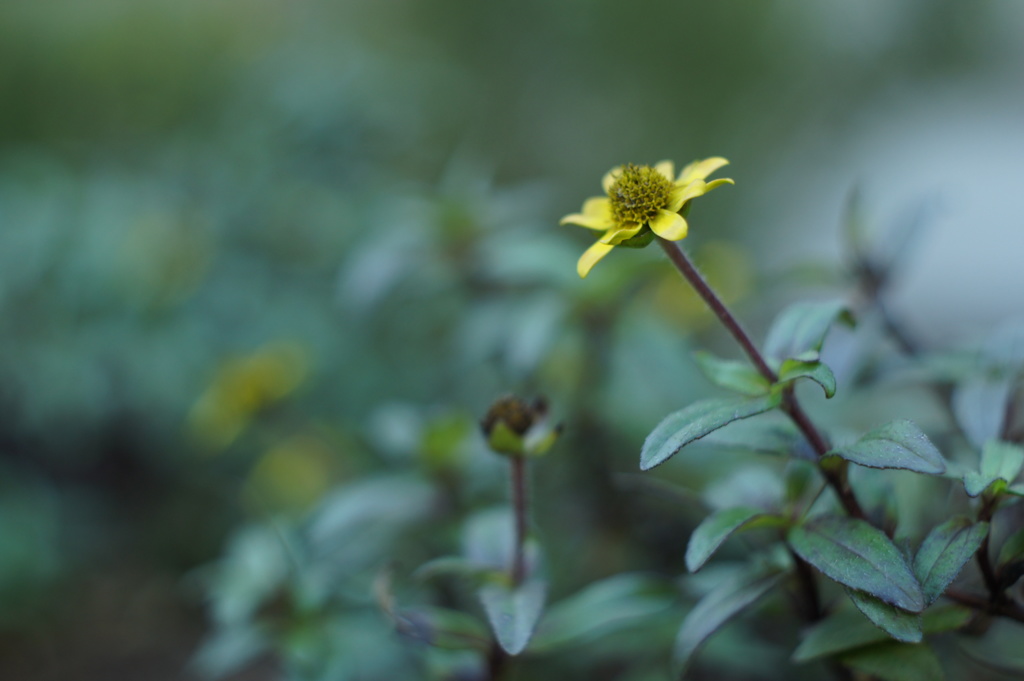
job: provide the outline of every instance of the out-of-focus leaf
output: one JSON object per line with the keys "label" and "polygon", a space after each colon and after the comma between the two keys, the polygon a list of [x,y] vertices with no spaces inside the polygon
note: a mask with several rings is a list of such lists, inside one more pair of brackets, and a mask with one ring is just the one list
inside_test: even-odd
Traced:
{"label": "out-of-focus leaf", "polygon": [[781,397],[777,393],[757,398],[747,399],[733,398],[702,400],[664,418],[647,437],[642,448],[640,466],[642,470],[648,470],[666,461],[688,444],[734,421],[751,417],[776,408],[780,403]]}
{"label": "out-of-focus leaf", "polygon": [[196,672],[205,678],[216,679],[224,677],[236,672],[267,650],[271,640],[269,636],[258,628],[248,625],[227,627],[215,632],[205,640],[192,662]]}
{"label": "out-of-focus leaf", "polygon": [[834,395],[837,388],[835,376],[829,367],[820,361],[804,361],[793,359],[786,359],[779,370],[778,384],[783,384],[795,381],[801,378],[807,378],[819,384],[824,391],[826,398],[831,399]]}
{"label": "out-of-focus leaf", "polygon": [[693,355],[694,360],[698,367],[707,379],[716,385],[747,396],[757,396],[766,394],[770,388],[769,381],[748,363],[734,360],[725,360],[717,357],[706,351],[695,351]]}
{"label": "out-of-focus leaf", "polygon": [[[511,507],[498,507],[476,513],[464,525],[462,537],[462,550],[464,558],[473,566],[494,571],[507,571],[512,566],[514,550],[514,517]],[[524,549],[526,565],[528,575],[534,573],[541,561],[541,553],[539,545],[531,538],[527,538]]]}
{"label": "out-of-focus leaf", "polygon": [[[890,636],[852,609],[841,609],[808,630],[802,642],[793,653],[793,661],[800,663],[834,655],[888,640]],[[924,613],[922,619],[922,629],[924,634],[936,634],[958,629],[966,625],[974,615],[974,611],[964,606],[952,604],[931,608]]]}
{"label": "out-of-focus leaf", "polygon": [[758,601],[783,579],[785,572],[749,567],[739,571],[698,602],[687,615],[677,637],[673,655],[673,660],[681,677],[690,664],[694,654],[707,639],[738,614]]}
{"label": "out-of-focus leaf", "polygon": [[961,428],[974,446],[980,449],[989,441],[1000,437],[1003,429],[1006,411],[1006,405],[1011,393],[1013,382],[1009,376],[974,375],[956,386],[953,393],[952,402],[954,413]]}
{"label": "out-of-focus leaf", "polygon": [[465,649],[477,650],[484,653],[490,645],[490,637],[486,628],[476,617],[460,611],[437,607],[420,606],[395,613],[395,625],[399,633],[431,646],[439,648],[460,650]]}
{"label": "out-of-focus leaf", "polygon": [[924,644],[913,644],[892,642],[879,644],[868,648],[847,654],[840,658],[840,662],[851,668],[886,681],[940,681],[945,678],[941,665],[930,648]]}
{"label": "out-of-focus leaf", "polygon": [[914,559],[914,570],[921,584],[926,603],[930,604],[936,600],[956,577],[978,549],[988,532],[988,523],[974,523],[967,517],[956,517],[934,528],[924,540]]}
{"label": "out-of-focus leaf", "polygon": [[1012,678],[1022,678],[1024,674],[1024,648],[1021,644],[1020,623],[996,618],[990,625],[983,636],[971,637],[964,637],[957,641],[962,652],[984,667],[1000,671]]}
{"label": "out-of-focus leaf", "polygon": [[984,445],[980,459],[980,470],[967,472],[964,476],[964,484],[965,490],[969,496],[976,497],[987,491],[995,484],[996,492],[1001,491],[1018,476],[1024,464],[1024,449],[1016,445],[996,440],[990,440]]}
{"label": "out-of-focus leaf", "polygon": [[429,561],[418,568],[414,574],[415,578],[427,581],[446,576],[451,576],[474,580],[480,579],[494,572],[495,568],[481,565],[464,558],[455,556],[446,556]]}
{"label": "out-of-focus leaf", "polygon": [[907,643],[917,643],[923,639],[921,614],[907,612],[859,591],[847,590],[848,595],[857,608],[873,623],[895,639]]}
{"label": "out-of-focus leaf", "polygon": [[646,576],[634,574],[620,574],[591,585],[550,607],[539,626],[530,646],[530,651],[545,652],[592,641],[601,636],[626,628],[640,627],[645,619],[670,607],[675,595],[660,581]]}
{"label": "out-of-focus leaf", "polygon": [[784,494],[784,483],[776,469],[763,465],[749,464],[738,468],[708,484],[702,495],[708,507],[717,511],[741,506],[761,509],[762,511],[773,512],[780,508]]}
{"label": "out-of-focus leaf", "polygon": [[693,531],[688,544],[685,558],[688,571],[696,572],[732,534],[745,530],[774,525],[779,526],[785,524],[785,519],[764,513],[761,509],[742,507],[719,510],[708,517]]}
{"label": "out-of-focus leaf", "polygon": [[852,326],[855,321],[846,304],[841,301],[830,302],[796,303],[786,308],[777,316],[768,333],[765,345],[765,352],[768,356],[780,359],[795,358],[810,359],[805,353],[816,353],[820,351],[829,330],[837,320]]}
{"label": "out-of-focus leaf", "polygon": [[902,469],[931,474],[943,474],[946,470],[946,464],[940,452],[922,431],[912,422],[905,420],[897,420],[869,432],[853,444],[834,449],[828,454],[841,457],[858,464],[874,468]]}
{"label": "out-of-focus leaf", "polygon": [[511,655],[518,655],[526,648],[541,617],[545,604],[547,589],[546,581],[539,579],[530,579],[515,587],[502,583],[491,583],[480,588],[478,594],[492,629],[498,642],[505,651]]}
{"label": "out-of-focus leaf", "polygon": [[999,553],[996,563],[997,569],[1019,560],[1024,559],[1024,529],[1021,529],[1011,535],[1004,541]]}
{"label": "out-of-focus leaf", "polygon": [[674,662],[680,672],[679,677],[687,669],[694,655],[705,641],[731,619],[756,602],[775,587],[782,579],[785,573],[755,569],[745,569],[727,580],[699,601],[686,617],[678,634],[674,649]]}
{"label": "out-of-focus leaf", "polygon": [[912,612],[921,612],[925,604],[919,583],[900,552],[884,533],[861,520],[837,516],[822,516],[789,530],[788,541],[791,547],[799,556],[832,579],[844,585],[867,593],[886,602]]}
{"label": "out-of-focus leaf", "polygon": [[434,491],[429,484],[416,478],[392,476],[359,481],[340,490],[326,499],[310,522],[308,531],[311,543],[351,549],[350,541],[356,534],[363,535],[369,528],[377,531],[383,531],[385,526],[400,525],[422,520],[427,514],[434,500]]}

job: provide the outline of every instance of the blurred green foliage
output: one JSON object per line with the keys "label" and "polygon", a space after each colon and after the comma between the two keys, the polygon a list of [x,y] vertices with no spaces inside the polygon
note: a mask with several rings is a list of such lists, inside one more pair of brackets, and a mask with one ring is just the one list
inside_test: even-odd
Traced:
{"label": "blurred green foliage", "polygon": [[[691,333],[720,344],[700,306],[651,252],[612,259],[583,286],[572,269],[587,236],[553,226],[613,163],[723,154],[733,161],[739,186],[731,201],[723,190],[695,211],[693,249],[725,296],[762,326],[785,289],[742,244],[743,225],[763,207],[741,193],[792,147],[833,131],[904,83],[997,73],[999,54],[986,38],[1003,18],[997,3],[915,2],[850,11],[836,3],[552,2],[483,3],[466,0],[309,2],[13,1],[0,5],[0,532],[0,676],[114,678],[125,672],[118,626],[138,630],[134,649],[164,654],[153,667],[182,666],[200,631],[214,630],[192,669],[224,673],[257,659],[256,678],[393,678],[456,673],[467,663],[460,655],[410,654],[371,595],[379,568],[392,560],[398,585],[424,560],[458,551],[458,528],[471,516],[506,500],[504,469],[485,452],[475,426],[493,397],[510,390],[545,394],[569,428],[555,454],[536,465],[534,511],[558,599],[615,573],[641,571],[662,576],[656,588],[640,577],[630,612],[661,613],[657,590],[678,573],[696,514],[667,490],[634,478],[639,442],[664,413],[711,390],[689,359]],[[648,617],[648,630],[619,632],[594,658],[552,657],[526,663],[528,678],[659,678],[677,618]],[[758,663],[776,653],[755,648],[735,663],[737,678],[757,677]],[[678,469],[696,487],[714,471]]]}

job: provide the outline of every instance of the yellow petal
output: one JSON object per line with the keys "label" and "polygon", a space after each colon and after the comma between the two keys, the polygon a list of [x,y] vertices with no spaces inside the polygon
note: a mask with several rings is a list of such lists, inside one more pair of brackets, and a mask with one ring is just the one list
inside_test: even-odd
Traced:
{"label": "yellow petal", "polygon": [[640,232],[643,226],[642,224],[629,224],[609,230],[599,241],[606,244],[616,245],[627,239],[631,238]]}
{"label": "yellow petal", "polygon": [[609,229],[615,225],[612,217],[610,200],[606,197],[594,197],[585,201],[581,213],[567,215],[560,220],[560,224],[573,224],[590,229],[605,231]]}
{"label": "yellow petal", "polygon": [[673,190],[670,196],[670,201],[667,210],[676,211],[680,210],[685,203],[706,193],[708,185],[702,180],[696,180],[686,185],[677,185]]}
{"label": "yellow petal", "polygon": [[674,163],[670,160],[663,160],[654,165],[654,169],[670,181],[673,181],[674,175]]}
{"label": "yellow petal", "polygon": [[733,185],[736,183],[730,178],[722,178],[714,180],[706,185],[704,194],[720,186],[727,184]]}
{"label": "yellow petal", "polygon": [[622,170],[622,166],[616,166],[603,176],[602,181],[602,186],[605,192],[608,193],[611,187],[621,174]]}
{"label": "yellow petal", "polygon": [[677,184],[687,184],[698,179],[702,180],[718,169],[728,164],[728,160],[721,157],[712,157],[707,159],[696,161],[686,166],[681,172],[677,180]]}
{"label": "yellow petal", "polygon": [[577,265],[577,272],[581,278],[585,278],[594,265],[608,254],[615,246],[604,244],[599,241],[589,247],[580,258]]}
{"label": "yellow petal", "polygon": [[688,233],[688,222],[678,213],[662,210],[656,218],[650,222],[650,228],[661,238],[672,241],[677,241],[686,237]]}

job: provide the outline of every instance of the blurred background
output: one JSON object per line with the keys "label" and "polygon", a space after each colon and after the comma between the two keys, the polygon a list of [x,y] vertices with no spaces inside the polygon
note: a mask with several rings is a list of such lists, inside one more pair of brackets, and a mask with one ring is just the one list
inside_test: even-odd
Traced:
{"label": "blurred background", "polygon": [[[505,500],[504,468],[483,450],[475,425],[493,398],[508,391],[546,395],[568,431],[553,453],[535,466],[534,520],[548,549],[555,596],[625,569],[677,574],[693,514],[631,492],[642,438],[666,413],[711,390],[688,360],[692,345],[729,347],[654,249],[613,253],[582,283],[573,265],[593,235],[557,222],[599,190],[600,176],[614,164],[725,155],[735,182],[696,204],[686,245],[759,337],[782,302],[807,291],[844,290],[841,220],[850,191],[859,187],[864,220],[878,244],[908,222],[923,224],[892,294],[891,306],[922,346],[945,347],[976,338],[1002,319],[1023,314],[1019,186],[1024,173],[1024,4],[993,0],[694,2],[395,0],[145,0],[6,0],[0,13],[0,679],[35,680],[417,678],[417,663],[391,632],[366,589],[380,565],[394,559],[405,576],[425,559],[459,550],[455,528],[467,513]],[[655,650],[633,669],[611,666],[607,678],[656,679],[666,660]],[[548,663],[557,678],[600,678],[573,660]],[[297,592],[288,575],[305,570],[318,576]],[[754,661],[736,678],[758,678]]]}

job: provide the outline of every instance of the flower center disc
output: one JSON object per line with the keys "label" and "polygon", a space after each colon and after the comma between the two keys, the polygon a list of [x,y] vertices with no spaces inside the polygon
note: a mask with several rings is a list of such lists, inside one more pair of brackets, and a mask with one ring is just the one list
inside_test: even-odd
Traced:
{"label": "flower center disc", "polygon": [[620,224],[629,223],[642,224],[653,220],[669,203],[673,183],[651,166],[639,166],[630,164],[623,167],[620,177],[611,185],[608,192],[614,219]]}

